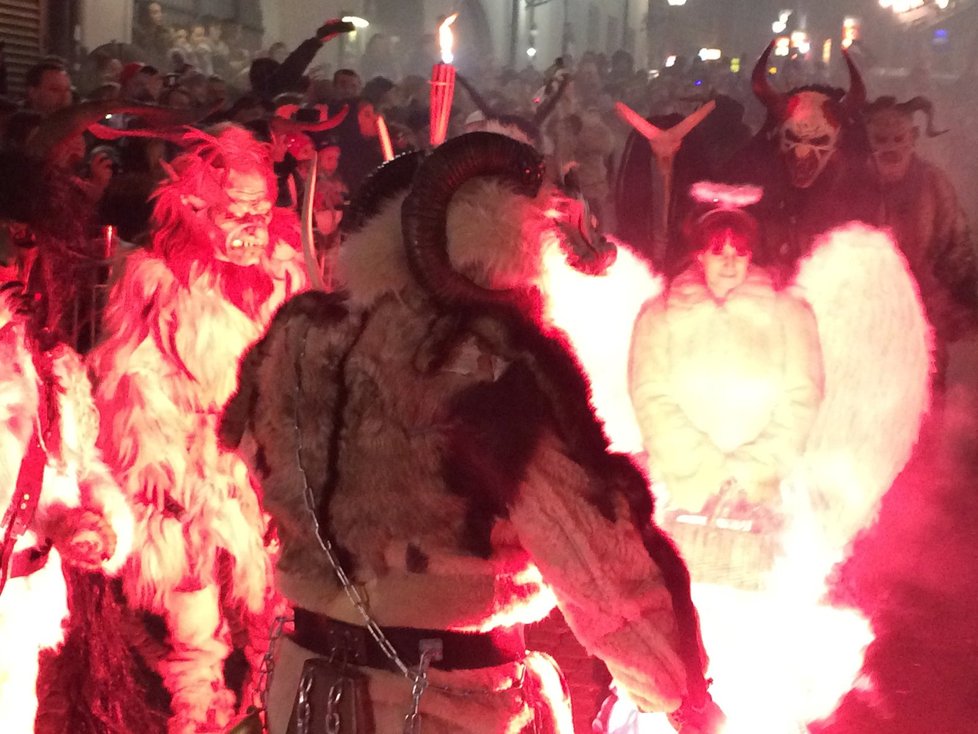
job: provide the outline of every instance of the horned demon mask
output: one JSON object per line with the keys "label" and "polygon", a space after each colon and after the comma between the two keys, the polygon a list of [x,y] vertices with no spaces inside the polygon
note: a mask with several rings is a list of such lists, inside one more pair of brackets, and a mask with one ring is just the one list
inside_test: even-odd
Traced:
{"label": "horned demon mask", "polygon": [[897,103],[894,97],[888,96],[877,99],[868,106],[866,114],[867,131],[874,164],[883,183],[896,183],[906,176],[913,158],[920,132],[919,128],[915,126],[913,117],[916,112],[924,112],[928,117],[927,132],[928,137],[934,137],[946,131],[934,131],[932,116],[933,111],[931,102],[923,97],[916,97],[904,103]]}
{"label": "horned demon mask", "polygon": [[804,189],[813,185],[837,151],[844,124],[851,119],[865,102],[865,89],[860,74],[848,55],[843,52],[850,73],[850,91],[839,99],[831,89],[822,87],[803,88],[784,94],[774,89],[768,79],[768,60],[774,45],[773,41],[763,53],[753,71],[752,80],[753,91],[777,122],[777,134],[780,152],[785,162],[791,183],[795,188]]}

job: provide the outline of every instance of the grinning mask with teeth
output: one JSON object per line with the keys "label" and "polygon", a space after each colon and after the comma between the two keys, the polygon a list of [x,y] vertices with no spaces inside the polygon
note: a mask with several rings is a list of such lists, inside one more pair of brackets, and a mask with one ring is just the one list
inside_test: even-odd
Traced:
{"label": "grinning mask with teeth", "polygon": [[270,198],[266,178],[256,171],[247,171],[232,169],[228,172],[224,191],[227,206],[211,207],[207,210],[211,220],[218,230],[217,237],[222,244],[217,248],[217,257],[240,266],[256,265],[268,249],[270,240],[269,231],[272,213],[272,202]]}
{"label": "grinning mask with teeth", "polygon": [[840,123],[826,112],[831,100],[827,95],[812,91],[805,91],[793,95],[787,104],[787,116],[779,131],[780,150],[786,164],[792,184],[797,188],[808,188],[815,182],[837,149],[840,131]]}
{"label": "grinning mask with teeth", "polygon": [[216,261],[239,267],[250,267],[260,264],[269,253],[276,238],[274,221],[276,213],[273,203],[277,188],[267,145],[260,143],[247,130],[233,125],[226,125],[207,131],[195,130],[187,133],[183,141],[190,149],[174,160],[169,180],[158,189],[154,217],[158,226],[154,238],[154,245],[162,256],[181,271],[188,270],[193,262]]}

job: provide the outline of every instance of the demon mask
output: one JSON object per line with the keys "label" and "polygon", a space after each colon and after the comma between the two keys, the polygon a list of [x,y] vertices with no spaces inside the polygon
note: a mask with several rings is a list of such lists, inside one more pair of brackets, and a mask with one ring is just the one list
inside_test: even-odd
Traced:
{"label": "demon mask", "polygon": [[195,130],[187,133],[183,142],[191,146],[191,150],[175,159],[170,174],[171,180],[160,188],[155,212],[167,248],[173,250],[193,248],[193,252],[187,252],[191,259],[214,259],[234,265],[246,267],[258,264],[268,252],[271,240],[269,229],[272,220],[273,198],[276,187],[268,147],[255,140],[247,130],[228,124],[207,132]]}
{"label": "demon mask", "polygon": [[928,117],[927,133],[930,138],[942,133],[933,129],[932,108],[930,101],[922,97],[916,97],[904,103],[897,103],[894,97],[887,96],[878,99],[868,106],[866,113],[866,125],[874,164],[883,183],[896,183],[906,176],[915,153],[916,145],[920,132],[913,119],[914,114],[919,111],[924,112]]}
{"label": "demon mask", "polygon": [[865,89],[860,74],[847,54],[843,51],[850,75],[850,91],[843,95],[828,87],[803,87],[784,95],[773,88],[768,79],[768,60],[774,45],[772,41],[753,70],[752,83],[754,93],[765,105],[776,122],[780,153],[784,159],[791,183],[795,188],[804,189],[812,186],[822,173],[837,150],[843,126],[848,122],[865,102]]}
{"label": "demon mask", "polygon": [[246,266],[257,264],[268,250],[270,241],[269,228],[271,222],[272,202],[267,176],[262,170],[232,169],[226,172],[224,184],[224,196],[219,206],[213,206],[208,209],[210,219],[223,235],[223,240],[218,236],[220,246],[216,248],[217,257],[237,265]]}

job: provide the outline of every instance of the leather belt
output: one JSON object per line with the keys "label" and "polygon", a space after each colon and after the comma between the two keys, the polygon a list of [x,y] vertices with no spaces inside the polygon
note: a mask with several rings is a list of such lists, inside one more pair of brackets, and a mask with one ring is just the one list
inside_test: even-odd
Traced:
{"label": "leather belt", "polygon": [[[517,625],[511,628],[497,629],[487,633],[471,633],[403,627],[382,627],[383,633],[397,651],[402,661],[410,667],[418,665],[422,641],[435,641],[441,645],[441,658],[432,662],[431,667],[443,670],[464,670],[490,667],[520,661],[525,657],[526,649],[522,625]],[[342,622],[326,616],[300,608],[294,608],[295,630],[291,637],[296,644],[323,657],[344,656],[349,664],[376,669],[400,672],[379,646],[365,627]]]}

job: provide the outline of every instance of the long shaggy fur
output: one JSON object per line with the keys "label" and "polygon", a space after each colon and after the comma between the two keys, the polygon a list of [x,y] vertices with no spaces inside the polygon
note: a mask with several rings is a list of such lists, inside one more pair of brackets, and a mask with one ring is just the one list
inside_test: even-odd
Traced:
{"label": "long shaggy fur", "polygon": [[922,418],[929,409],[933,341],[916,284],[899,249],[887,232],[855,222],[826,233],[815,245],[813,252],[801,265],[796,284],[815,312],[825,367],[825,396],[806,448],[802,480],[823,498],[827,512],[821,519],[841,548],[855,531],[871,522],[880,499],[907,461],[918,435]]}
{"label": "long shaggy fur", "polygon": [[270,197],[276,189],[267,149],[239,127],[186,133],[195,149],[174,161],[172,180],[162,185],[156,195],[152,250],[131,254],[110,296],[105,316],[105,339],[90,356],[98,383],[97,396],[103,417],[100,442],[123,489],[137,507],[137,549],[125,570],[124,587],[129,604],[167,618],[169,649],[157,668],[174,700],[170,732],[193,732],[210,716],[212,726],[222,726],[233,708],[234,695],[226,686],[222,667],[237,632],[253,667],[260,652],[249,645],[248,624],[260,625],[269,600],[270,572],[265,542],[265,521],[254,481],[242,459],[220,447],[217,436],[218,414],[235,389],[235,367],[248,347],[260,337],[278,306],[306,286],[295,216],[281,209],[272,209],[268,246],[257,265],[242,268],[226,261],[222,253],[225,235],[214,223],[213,210],[224,211],[229,201],[226,191],[232,172],[262,175]]}
{"label": "long shaggy fur", "polygon": [[[702,657],[683,564],[651,521],[652,502],[644,475],[625,456],[614,454],[589,402],[589,386],[562,333],[513,305],[462,313],[441,310],[413,280],[404,255],[397,199],[344,242],[339,279],[350,296],[345,302],[320,294],[304,294],[281,309],[265,337],[243,359],[239,388],[225,412],[221,437],[245,456],[262,481],[266,505],[278,524],[283,549],[276,568],[280,587],[292,604],[359,623],[318,547],[309,512],[322,508],[321,525],[341,551],[346,569],[368,590],[372,615],[380,625],[482,630],[540,619],[552,604],[530,559],[543,570],[591,650],[613,661],[623,683],[649,695],[648,705],[675,709],[687,683],[692,692],[703,685]],[[540,273],[542,251],[555,227],[547,215],[552,191],[528,201],[497,181],[470,181],[456,195],[448,208],[448,253],[455,268],[483,286],[527,288]]]}
{"label": "long shaggy fur", "polygon": [[[11,501],[22,461],[40,410],[47,411],[53,422],[43,438],[49,465],[45,468],[39,503],[31,525],[14,548],[21,551],[40,545],[80,507],[103,516],[114,534],[116,543],[112,556],[104,561],[102,569],[110,574],[120,569],[132,546],[133,514],[95,447],[98,424],[88,379],[78,355],[62,344],[42,352],[9,291],[0,293],[0,512],[5,512]],[[10,579],[0,597],[0,672],[0,729],[11,734],[34,733],[34,716],[37,705],[36,686],[40,652],[59,648],[69,607],[61,558],[56,548],[50,551],[46,564],[29,576]],[[82,679],[98,675],[86,660],[75,660]],[[124,656],[125,651],[111,642],[102,649]],[[82,706],[91,702],[88,689],[76,698]],[[41,381],[47,388],[49,404],[42,403]],[[103,719],[108,724],[116,719],[110,714]],[[138,717],[138,703],[131,710]]]}

